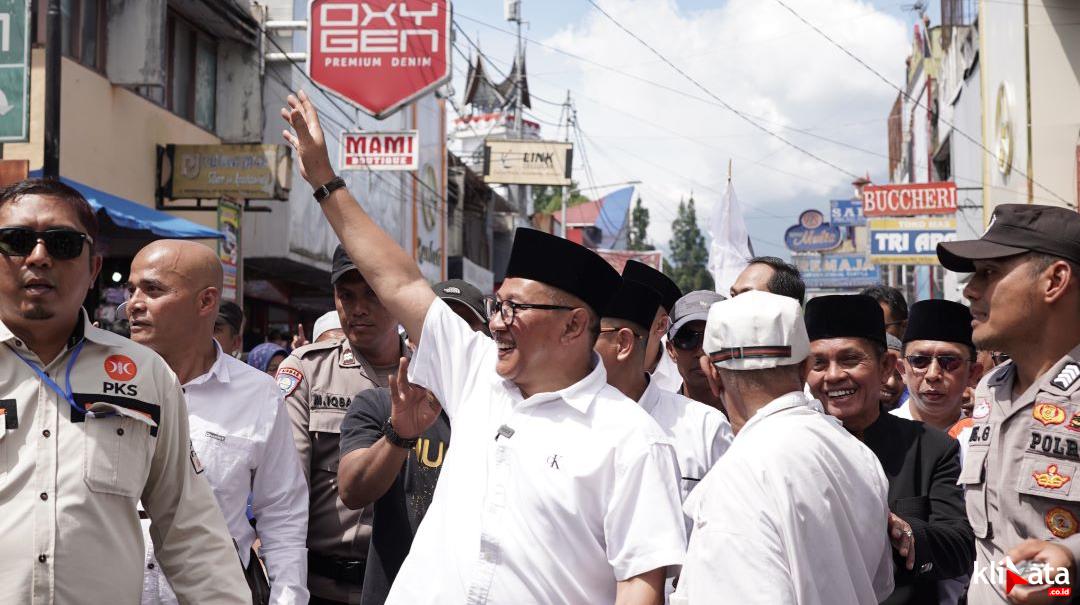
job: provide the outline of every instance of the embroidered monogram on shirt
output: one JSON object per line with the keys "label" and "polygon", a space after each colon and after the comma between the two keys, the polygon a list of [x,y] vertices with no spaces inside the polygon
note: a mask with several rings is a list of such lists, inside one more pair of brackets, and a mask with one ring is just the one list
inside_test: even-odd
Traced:
{"label": "embroidered monogram on shirt", "polygon": [[208,437],[214,439],[218,441],[223,442],[225,441],[225,437],[209,431],[208,431],[204,434]]}

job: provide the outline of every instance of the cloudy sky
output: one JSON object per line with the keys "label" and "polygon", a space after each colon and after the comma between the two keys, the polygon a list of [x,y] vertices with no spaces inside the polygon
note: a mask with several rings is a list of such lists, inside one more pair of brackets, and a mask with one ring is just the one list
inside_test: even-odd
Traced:
{"label": "cloudy sky", "polygon": [[[886,117],[897,92],[772,0],[598,0],[601,7],[703,86],[706,93],[672,69],[583,0],[524,0],[530,92],[534,94],[531,117],[545,123],[543,136],[557,137],[561,103],[569,90],[577,108],[591,179],[586,176],[581,158],[575,164],[575,178],[584,186],[641,180],[638,191],[651,212],[650,238],[665,249],[677,203],[693,191],[702,225],[725,189],[729,158],[733,163],[734,184],[757,253],[787,256],[782,234],[805,208],[828,209],[829,198],[851,197],[850,175],[791,148],[726,110],[709,93],[750,116],[759,124],[846,171],[883,182],[887,179]],[[784,0],[790,6],[895,83],[901,83],[916,15],[900,2],[848,0]],[[500,71],[508,72],[514,49],[513,24],[503,20],[503,0],[455,0],[456,21]],[[464,60],[455,54],[455,89],[459,100],[463,91]],[[468,51],[471,43],[459,34],[455,44]],[[937,21],[936,1],[927,11]]]}

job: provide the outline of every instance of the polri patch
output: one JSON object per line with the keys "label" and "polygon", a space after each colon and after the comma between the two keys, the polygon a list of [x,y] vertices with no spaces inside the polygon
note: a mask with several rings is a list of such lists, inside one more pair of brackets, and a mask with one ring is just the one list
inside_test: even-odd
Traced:
{"label": "polri patch", "polygon": [[0,400],[0,416],[3,420],[5,430],[13,430],[18,428],[18,417],[16,400],[12,399],[5,400]]}
{"label": "polri patch", "polygon": [[1074,513],[1064,508],[1058,507],[1053,507],[1045,515],[1045,520],[1046,526],[1054,536],[1064,539],[1076,533],[1080,523]]}
{"label": "polri patch", "polygon": [[1060,424],[1064,423],[1066,419],[1066,415],[1065,410],[1058,406],[1051,403],[1039,403],[1033,407],[1033,417],[1045,426]]}
{"label": "polri patch", "polygon": [[1080,377],[1080,364],[1073,362],[1068,362],[1051,381],[1054,386],[1064,391],[1069,389]]}
{"label": "polri patch", "polygon": [[299,370],[289,367],[279,369],[276,377],[277,383],[284,397],[286,397],[292,394],[301,383],[304,376]]}

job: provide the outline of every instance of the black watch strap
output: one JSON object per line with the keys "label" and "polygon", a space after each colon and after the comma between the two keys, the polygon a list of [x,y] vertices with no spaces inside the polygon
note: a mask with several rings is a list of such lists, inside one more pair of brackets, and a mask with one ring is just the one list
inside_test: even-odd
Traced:
{"label": "black watch strap", "polygon": [[346,187],[346,183],[343,178],[336,176],[328,182],[320,187],[314,190],[313,197],[318,202],[322,202],[335,190]]}
{"label": "black watch strap", "polygon": [[392,425],[391,419],[389,417],[385,422],[382,428],[382,433],[389,443],[397,447],[405,449],[412,449],[416,444],[419,438],[406,439],[397,434]]}

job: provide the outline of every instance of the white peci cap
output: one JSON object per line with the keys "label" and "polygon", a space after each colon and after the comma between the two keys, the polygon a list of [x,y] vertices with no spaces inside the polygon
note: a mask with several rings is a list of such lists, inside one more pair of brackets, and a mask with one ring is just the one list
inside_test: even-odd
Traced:
{"label": "white peci cap", "polygon": [[332,310],[319,317],[314,323],[312,337],[312,342],[317,341],[320,336],[325,332],[334,329],[341,329],[340,319],[336,310]]}
{"label": "white peci cap", "polygon": [[705,352],[716,367],[731,370],[761,370],[801,363],[809,354],[809,341],[799,302],[788,297],[760,291],[748,291],[736,297],[713,304],[709,310],[703,346]]}

